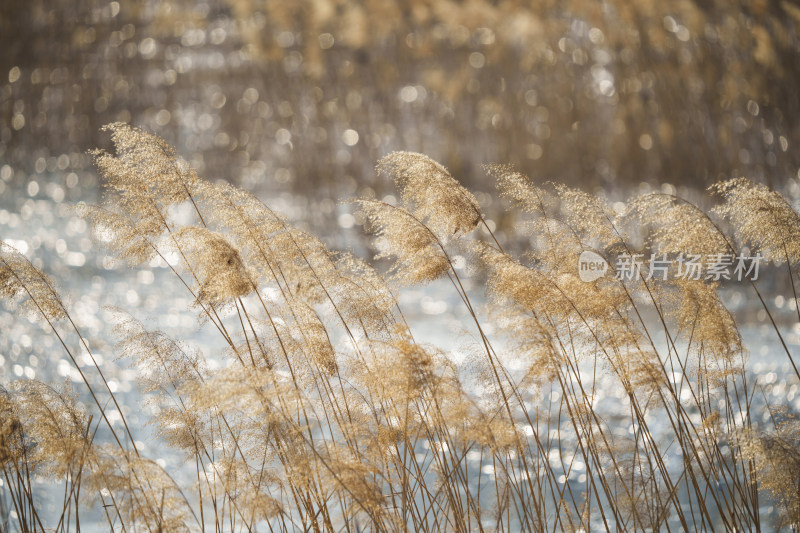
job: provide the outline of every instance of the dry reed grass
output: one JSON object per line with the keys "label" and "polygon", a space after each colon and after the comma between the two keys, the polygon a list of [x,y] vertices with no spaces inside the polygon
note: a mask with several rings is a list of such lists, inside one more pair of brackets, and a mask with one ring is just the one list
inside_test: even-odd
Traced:
{"label": "dry reed grass", "polygon": [[[31,380],[0,389],[0,469],[19,531],[80,530],[80,510],[98,504],[114,531],[358,531],[759,530],[763,522],[760,487],[773,496],[785,525],[799,527],[800,451],[796,421],[777,404],[767,425],[751,420],[750,408],[759,386],[744,369],[746,353],[735,317],[724,307],[715,282],[603,277],[589,283],[580,280],[576,258],[591,249],[612,262],[614,254],[644,251],[709,254],[738,249],[713,216],[727,217],[740,244],[756,247],[771,261],[796,265],[800,217],[778,193],[740,179],[717,186],[725,202],[712,214],[673,196],[653,195],[631,199],[626,210],[612,210],[601,198],[560,186],[540,187],[512,169],[499,165],[486,168],[512,209],[528,218],[522,229],[532,246],[521,258],[502,248],[475,199],[439,164],[420,154],[394,153],[377,166],[393,178],[401,194],[398,206],[367,198],[356,201],[381,257],[393,259],[388,280],[358,258],[332,251],[243,190],[202,181],[160,138],[120,123],[109,126],[117,153],[94,152],[109,193],[103,205],[81,208],[112,255],[133,265],[160,257],[190,295],[203,327],[220,335],[228,364],[211,372],[203,355],[119,312],[118,352],[136,366],[146,400],[160,408],[151,421],[164,443],[183,452],[195,480],[183,483],[136,449],[135,428],[111,424],[106,410],[117,401],[96,363],[86,377],[67,338],[76,335],[89,358],[93,355],[52,281],[18,252],[4,243],[0,248],[0,292],[6,301],[38,316],[52,329],[82,377],[94,404],[81,405],[74,393]],[[456,366],[444,351],[415,341],[391,288],[446,278],[467,310],[474,340],[468,365]],[[488,315],[478,311],[452,259],[457,249],[487,274]],[[46,476],[65,485],[60,517],[43,516],[31,479]],[[605,372],[625,393],[615,413],[598,411],[595,373]],[[170,208],[187,204],[195,211],[192,223],[177,223]],[[646,248],[636,249],[627,229],[650,227]],[[523,370],[509,368],[512,359],[523,363]],[[565,481],[581,470],[580,481]]]}

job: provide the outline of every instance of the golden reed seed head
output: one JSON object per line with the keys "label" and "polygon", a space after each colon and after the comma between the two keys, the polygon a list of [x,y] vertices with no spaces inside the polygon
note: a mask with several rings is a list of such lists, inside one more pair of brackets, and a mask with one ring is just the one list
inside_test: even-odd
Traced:
{"label": "golden reed seed head", "polygon": [[326,459],[327,466],[320,468],[320,474],[327,486],[332,487],[344,498],[352,498],[358,502],[353,508],[360,508],[370,513],[382,514],[385,510],[385,498],[380,484],[375,475],[379,471],[377,467],[367,464],[359,457],[355,456],[348,450],[337,450],[333,449]]}
{"label": "golden reed seed head", "polygon": [[730,221],[739,240],[756,248],[766,259],[780,265],[788,260],[790,264],[794,265],[800,262],[800,216],[792,206],[780,193],[771,190],[764,185],[754,183],[744,178],[738,178],[714,185],[710,189],[725,198],[724,204],[713,210]]}
{"label": "golden reed seed head", "polygon": [[164,140],[155,135],[123,123],[111,123],[102,129],[111,132],[112,141],[116,150],[116,156],[100,150],[93,151],[96,165],[105,179],[108,187],[121,195],[124,201],[132,207],[142,208],[143,204],[153,202],[161,208],[187,200],[198,179],[194,170],[184,161],[177,157],[175,150]]}
{"label": "golden reed seed head", "polygon": [[179,244],[199,279],[200,284],[197,299],[198,303],[216,306],[233,303],[236,299],[245,296],[254,290],[254,284],[238,252],[223,235],[204,228],[186,227],[175,233],[175,239]]}
{"label": "golden reed seed head", "polygon": [[798,479],[800,479],[800,424],[795,417],[788,420],[778,420],[774,432],[760,432],[750,429],[739,430],[733,437],[739,446],[743,457],[752,461],[758,474],[758,481],[760,488],[768,491],[777,502],[780,510],[780,518],[779,525],[795,528],[800,524],[800,498],[798,498]]}
{"label": "golden reed seed head", "polygon": [[185,383],[204,379],[206,372],[204,362],[200,354],[180,344],[161,331],[147,330],[143,324],[121,309],[106,309],[112,312],[114,325],[113,332],[118,341],[114,348],[121,358],[128,358],[138,369],[138,378],[143,387],[144,392],[152,392],[156,391],[164,393],[178,388]]}
{"label": "golden reed seed head", "polygon": [[13,386],[12,393],[25,430],[25,440],[35,444],[32,450],[32,460],[44,468],[44,473],[57,477],[65,476],[83,462],[90,446],[88,435],[88,417],[73,391],[66,384],[60,391],[38,380],[17,381]]}
{"label": "golden reed seed head", "polygon": [[563,269],[569,262],[564,259],[581,253],[585,246],[575,228],[571,227],[568,221],[558,218],[561,206],[559,198],[531,181],[529,177],[517,171],[510,165],[493,164],[485,166],[487,173],[496,180],[500,196],[510,201],[512,206],[531,215],[531,220],[522,222],[521,227],[525,228],[525,233],[531,237],[533,247],[524,254],[535,262],[552,271]]}
{"label": "golden reed seed head", "polygon": [[396,319],[394,312],[396,301],[385,279],[371,266],[362,260],[346,253],[338,253],[331,256],[336,261],[323,270],[316,269],[318,273],[323,274],[327,292],[327,296],[345,320],[350,323],[358,323],[371,339],[384,339],[391,336],[391,325]]}
{"label": "golden reed seed head", "polygon": [[614,224],[615,212],[603,198],[575,189],[570,188],[559,184],[555,186],[557,195],[561,203],[560,208],[564,216],[564,220],[580,239],[584,245],[590,245],[600,249],[604,249],[619,245],[622,241],[627,239]]}
{"label": "golden reed seed head", "polygon": [[415,216],[403,208],[390,205],[380,201],[363,199],[356,202],[367,223],[366,229],[376,234],[378,238],[376,243],[379,253],[375,259],[394,257],[395,262],[391,269],[394,279],[402,283],[425,283],[443,276],[449,268],[449,262],[436,235]]}
{"label": "golden reed seed head", "polygon": [[53,322],[67,317],[64,303],[56,289],[53,281],[17,250],[4,242],[0,240],[0,297],[12,305],[21,305],[22,310],[33,319],[43,319]]}
{"label": "golden reed seed head", "polygon": [[540,187],[533,184],[529,177],[517,171],[511,165],[493,164],[484,166],[487,173],[496,180],[497,187],[502,197],[512,202],[514,206],[529,213],[547,217],[549,212],[553,213],[557,206],[557,200],[549,193]]}
{"label": "golden reed seed head", "polygon": [[82,203],[79,207],[79,215],[89,221],[94,240],[109,251],[113,255],[114,259],[122,261],[133,267],[149,261],[157,254],[156,240],[164,228],[160,225],[152,225],[153,218],[145,218],[141,224],[125,215],[117,213],[100,206],[90,206]]}
{"label": "golden reed seed head", "polygon": [[291,302],[290,305],[296,316],[297,328],[303,343],[303,348],[321,371],[328,375],[334,375],[339,370],[335,352],[324,324],[312,307],[300,302]]}
{"label": "golden reed seed head", "polygon": [[721,300],[717,291],[718,284],[706,282],[701,280],[680,280],[676,283],[679,290],[679,300],[675,309],[669,313],[675,317],[680,328],[692,337],[693,344],[698,350],[702,349],[704,355],[719,358],[718,362],[730,362],[734,355],[743,353],[743,341],[734,317]]}
{"label": "golden reed seed head", "polygon": [[445,167],[425,155],[411,152],[393,152],[380,160],[377,166],[377,172],[391,176],[399,190],[405,206],[442,238],[448,235],[464,234],[473,230],[481,220],[482,215],[476,198],[450,175]]}
{"label": "golden reed seed head", "polygon": [[192,521],[191,510],[180,488],[169,474],[154,461],[112,446],[94,446],[93,469],[84,474],[84,482],[87,486],[87,493],[96,498],[103,494],[113,495],[115,513],[119,513],[119,517],[130,529],[148,531],[172,531],[181,533],[192,531],[189,525]]}
{"label": "golden reed seed head", "polygon": [[403,404],[417,400],[434,389],[439,381],[438,373],[447,367],[442,364],[444,357],[440,352],[412,341],[407,330],[396,325],[394,338],[388,341],[371,341],[370,346],[371,358],[363,368],[353,368],[360,381],[376,397],[399,402]]}
{"label": "golden reed seed head", "polygon": [[16,414],[16,406],[12,395],[4,388],[0,385],[0,468],[4,467],[6,463],[16,459],[18,452],[19,446],[22,441],[22,425]]}
{"label": "golden reed seed head", "polygon": [[[627,296],[617,284],[605,281],[594,283],[587,283],[580,280],[572,267],[562,272],[550,272],[533,267],[525,266],[508,255],[500,252],[485,244],[480,250],[480,256],[489,271],[487,290],[499,305],[505,300],[509,300],[524,309],[537,313],[542,312],[559,319],[579,315],[580,321],[593,318],[604,318],[614,314],[614,310],[626,305]],[[561,261],[576,266],[577,260],[571,261]]]}
{"label": "golden reed seed head", "polygon": [[675,255],[682,254],[698,254],[704,257],[710,255],[732,253],[726,239],[705,212],[692,204],[687,203],[672,195],[660,194],[647,194],[636,198],[629,202],[624,213],[620,215],[620,219],[653,228],[648,240],[652,248],[660,253]]}

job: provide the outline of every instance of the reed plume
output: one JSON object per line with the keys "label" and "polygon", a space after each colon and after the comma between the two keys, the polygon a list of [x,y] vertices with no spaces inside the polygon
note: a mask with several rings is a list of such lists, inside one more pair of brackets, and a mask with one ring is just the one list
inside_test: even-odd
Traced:
{"label": "reed plume", "polygon": [[440,236],[468,233],[476,227],[482,218],[480,208],[475,196],[457,182],[443,166],[425,155],[409,152],[393,152],[380,160],[377,166],[378,172],[391,176],[399,190],[405,206],[411,210],[418,219],[424,222]]}
{"label": "reed plume", "polygon": [[715,208],[715,212],[729,220],[733,226],[737,237],[744,243],[749,244],[761,252],[766,260],[779,264],[787,262],[794,266],[800,259],[800,216],[788,201],[779,192],[768,189],[765,185],[753,183],[745,178],[738,178],[713,185],[710,189],[724,198],[725,203]]}
{"label": "reed plume", "polygon": [[742,431],[737,437],[745,457],[753,460],[755,467],[761,475],[759,476],[761,488],[772,494],[779,504],[780,512],[779,526],[798,527],[800,523],[800,499],[797,494],[800,489],[800,427],[795,417],[784,415],[778,418],[774,431]]}
{"label": "reed plume", "polygon": [[53,282],[47,275],[33,265],[28,259],[12,246],[0,241],[0,296],[11,305],[21,305],[23,312],[34,319],[41,319],[52,322],[67,318],[66,309],[64,303]]}
{"label": "reed plume", "polygon": [[633,220],[637,223],[651,228],[652,232],[649,236],[648,243],[654,251],[672,256],[695,254],[705,258],[717,254],[729,254],[733,253],[726,238],[706,213],[695,206],[677,197],[668,194],[654,193],[638,197],[629,202],[626,211],[619,217],[625,220]]}
{"label": "reed plume", "polygon": [[367,229],[377,235],[378,239],[376,244],[379,252],[375,259],[395,257],[395,262],[391,270],[396,280],[406,283],[424,283],[432,281],[444,275],[450,267],[450,263],[437,236],[415,216],[404,209],[376,200],[358,200],[360,211],[368,222]]}

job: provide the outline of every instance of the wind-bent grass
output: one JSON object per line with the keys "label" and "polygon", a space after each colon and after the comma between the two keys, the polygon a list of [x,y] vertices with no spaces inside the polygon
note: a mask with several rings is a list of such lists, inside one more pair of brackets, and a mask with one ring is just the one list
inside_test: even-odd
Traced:
{"label": "wind-bent grass", "polygon": [[[159,258],[189,294],[203,326],[220,335],[229,365],[211,371],[203,355],[119,312],[119,353],[135,363],[146,398],[160,407],[152,420],[165,443],[183,452],[195,480],[185,484],[135,448],[136,427],[113,428],[107,406],[123,411],[96,362],[93,367],[104,388],[96,391],[76,360],[68,336],[75,335],[93,362],[92,353],[50,279],[9,245],[0,246],[0,294],[45,321],[74,363],[95,405],[82,407],[69,390],[59,391],[35,380],[13,384],[0,393],[0,464],[9,510],[0,499],[0,513],[18,531],[80,530],[80,510],[99,504],[114,531],[515,531],[761,530],[763,519],[759,487],[779,506],[782,524],[800,526],[800,426],[787,406],[767,404],[769,422],[755,421],[750,412],[763,390],[744,369],[746,354],[736,320],[721,301],[716,280],[686,279],[670,265],[662,277],[639,271],[626,279],[609,272],[590,282],[581,280],[577,257],[589,249],[611,264],[622,255],[698,254],[703,264],[741,249],[712,216],[727,218],[740,244],[757,247],[766,259],[791,267],[799,262],[800,217],[779,194],[741,179],[716,186],[725,201],[713,214],[672,196],[652,195],[631,199],[626,210],[612,210],[598,197],[559,186],[544,189],[504,165],[487,167],[509,208],[527,220],[511,238],[531,243],[518,258],[482,214],[479,202],[440,165],[420,154],[393,153],[377,166],[395,180],[401,199],[398,206],[367,198],[355,201],[381,257],[394,261],[385,278],[360,259],[330,250],[245,191],[201,180],[162,139],[123,124],[109,126],[118,153],[94,152],[109,193],[105,205],[81,207],[112,255],[133,265]],[[464,306],[474,340],[468,365],[456,365],[444,351],[416,341],[394,295],[405,286],[447,278]],[[488,313],[478,309],[454,262],[457,253],[485,272]],[[59,516],[43,516],[31,480],[40,475],[65,483]],[[623,391],[617,409],[600,408],[602,379]],[[180,203],[192,207],[193,223],[176,223],[170,209]],[[751,273],[748,277],[769,314]],[[648,235],[644,244],[631,230]]]}

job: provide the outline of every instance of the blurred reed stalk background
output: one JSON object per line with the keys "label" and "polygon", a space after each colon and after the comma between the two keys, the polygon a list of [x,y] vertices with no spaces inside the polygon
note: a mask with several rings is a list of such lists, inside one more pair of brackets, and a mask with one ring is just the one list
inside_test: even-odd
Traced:
{"label": "blurred reed stalk background", "polygon": [[800,9],[795,1],[711,2],[546,1],[532,6],[513,0],[416,0],[405,2],[329,0],[282,2],[251,0],[101,1],[35,0],[0,4],[0,158],[16,170],[14,180],[63,168],[62,154],[83,185],[97,185],[85,149],[108,142],[96,133],[104,123],[123,120],[159,132],[209,179],[223,178],[253,191],[290,190],[319,201],[374,188],[380,197],[389,192],[372,171],[374,162],[395,149],[422,152],[446,165],[468,186],[485,193],[492,190],[480,166],[493,160],[508,163],[529,175],[583,187],[626,188],[642,182],[707,185],[742,175],[777,187],[800,169],[797,89],[800,70],[797,31]]}

